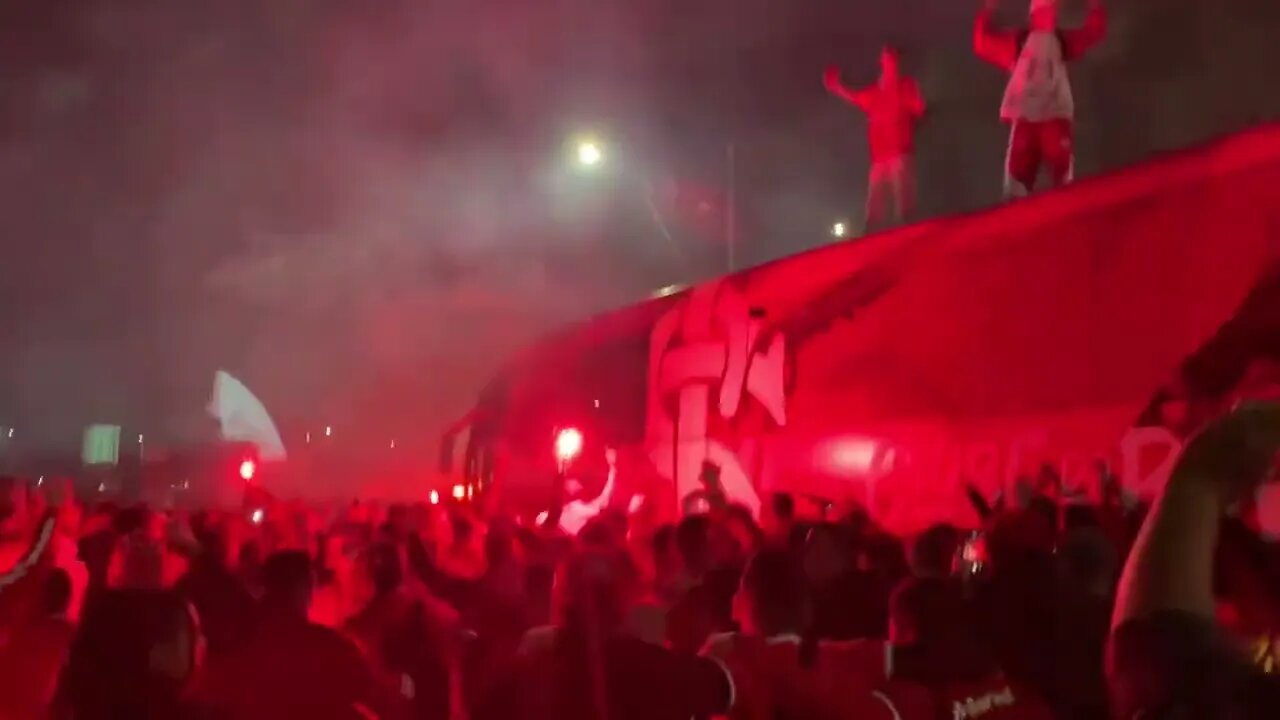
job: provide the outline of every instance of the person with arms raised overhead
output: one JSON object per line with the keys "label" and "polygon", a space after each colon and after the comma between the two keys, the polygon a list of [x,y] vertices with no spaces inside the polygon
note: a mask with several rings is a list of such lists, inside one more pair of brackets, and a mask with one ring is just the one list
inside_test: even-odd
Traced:
{"label": "person with arms raised overhead", "polygon": [[1105,36],[1106,14],[1100,0],[1088,0],[1088,14],[1083,26],[1073,30],[1061,30],[1058,25],[1058,0],[1031,0],[1029,26],[1021,31],[996,29],[993,19],[998,0],[986,0],[985,8],[979,13],[974,30],[974,48],[978,56],[1010,73],[1001,106],[1001,119],[1011,126],[1005,166],[1005,198],[1023,197],[1031,192],[1042,165],[1048,167],[1051,185],[1058,186],[1071,182],[1074,168],[1073,124],[1074,100],[1066,64],[1079,58]]}
{"label": "person with arms raised overhead", "polygon": [[[1168,480],[1153,504],[1123,569],[1113,613],[1106,668],[1113,717],[1128,719],[1275,718],[1280,707],[1280,678],[1251,668],[1241,645],[1231,641],[1215,621],[1215,553],[1221,561],[1231,550],[1220,534],[1223,515],[1257,492],[1262,483],[1275,480],[1275,460],[1280,449],[1280,405],[1272,402],[1244,405],[1213,422],[1187,443]],[[1278,589],[1271,586],[1268,604],[1275,607]]]}
{"label": "person with arms raised overhead", "polygon": [[871,164],[867,193],[865,222],[868,229],[885,227],[889,220],[888,206],[891,201],[894,206],[892,220],[899,223],[912,214],[915,198],[915,183],[912,163],[915,127],[925,111],[925,105],[916,81],[902,74],[900,68],[901,54],[895,47],[885,45],[880,54],[880,76],[876,83],[856,91],[844,85],[837,68],[831,67],[826,70],[823,80],[827,90],[837,97],[863,110],[868,115],[868,133]]}

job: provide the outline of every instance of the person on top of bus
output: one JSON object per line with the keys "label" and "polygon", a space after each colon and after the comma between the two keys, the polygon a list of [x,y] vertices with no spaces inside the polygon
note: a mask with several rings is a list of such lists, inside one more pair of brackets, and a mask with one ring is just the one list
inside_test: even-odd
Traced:
{"label": "person on top of bus", "polygon": [[1011,126],[1006,162],[1005,198],[1021,197],[1031,193],[1042,163],[1049,169],[1051,185],[1060,186],[1072,180],[1074,161],[1073,136],[1074,101],[1066,64],[1079,58],[1105,36],[1106,15],[1100,0],[1088,0],[1088,13],[1083,27],[1065,31],[1058,26],[1058,0],[1031,0],[1029,27],[1018,31],[996,29],[992,18],[999,0],[986,0],[985,8],[978,15],[974,31],[974,46],[977,56],[1011,73],[1001,104],[1001,119]]}
{"label": "person on top of bus", "polygon": [[[876,83],[858,90],[850,89],[842,83],[838,69],[830,66],[824,74],[824,84],[828,91],[842,100],[863,110],[868,115],[868,136],[871,164],[867,193],[865,223],[868,229],[884,227],[889,220],[900,222],[912,213],[915,198],[912,162],[915,126],[925,111],[925,104],[916,81],[900,72],[901,55],[897,48],[885,44],[880,53],[880,74]],[[894,205],[892,219],[887,208],[891,201]]]}

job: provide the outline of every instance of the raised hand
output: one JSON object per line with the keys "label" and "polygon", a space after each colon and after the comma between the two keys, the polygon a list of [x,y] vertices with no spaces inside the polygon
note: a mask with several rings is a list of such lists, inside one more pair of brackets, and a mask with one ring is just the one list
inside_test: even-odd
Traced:
{"label": "raised hand", "polygon": [[1210,423],[1188,442],[1174,470],[1171,481],[1198,483],[1212,488],[1224,503],[1232,503],[1252,492],[1261,484],[1274,478],[1273,468],[1280,446],[1280,403],[1272,402],[1243,403]]}
{"label": "raised hand", "polygon": [[825,69],[823,76],[823,82],[826,89],[833,92],[842,87],[839,69],[835,66],[830,66]]}

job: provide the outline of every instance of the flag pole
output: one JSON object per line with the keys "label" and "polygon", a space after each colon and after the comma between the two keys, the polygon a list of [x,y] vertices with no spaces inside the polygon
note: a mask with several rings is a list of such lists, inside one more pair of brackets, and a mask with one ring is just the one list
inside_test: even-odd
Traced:
{"label": "flag pole", "polygon": [[733,142],[729,142],[726,148],[728,195],[725,211],[726,215],[725,220],[728,272],[733,273],[736,268],[736,219],[736,168],[735,147]]}

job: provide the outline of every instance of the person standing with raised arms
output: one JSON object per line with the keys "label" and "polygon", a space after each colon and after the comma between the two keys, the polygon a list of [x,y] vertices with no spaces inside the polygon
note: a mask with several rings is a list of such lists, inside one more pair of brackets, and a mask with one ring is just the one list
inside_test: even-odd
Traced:
{"label": "person standing with raised arms", "polygon": [[1070,30],[1061,29],[1058,24],[1059,0],[1030,0],[1029,26],[1021,30],[998,29],[992,18],[1000,0],[985,0],[985,6],[978,16],[974,28],[974,49],[978,56],[1010,73],[1001,106],[1001,119],[1011,126],[1005,165],[1005,198],[1023,197],[1031,193],[1042,165],[1048,168],[1051,186],[1060,186],[1072,181],[1074,165],[1073,125],[1075,108],[1067,64],[1081,57],[1105,36],[1106,14],[1100,0],[1089,0],[1087,17],[1082,27]]}

